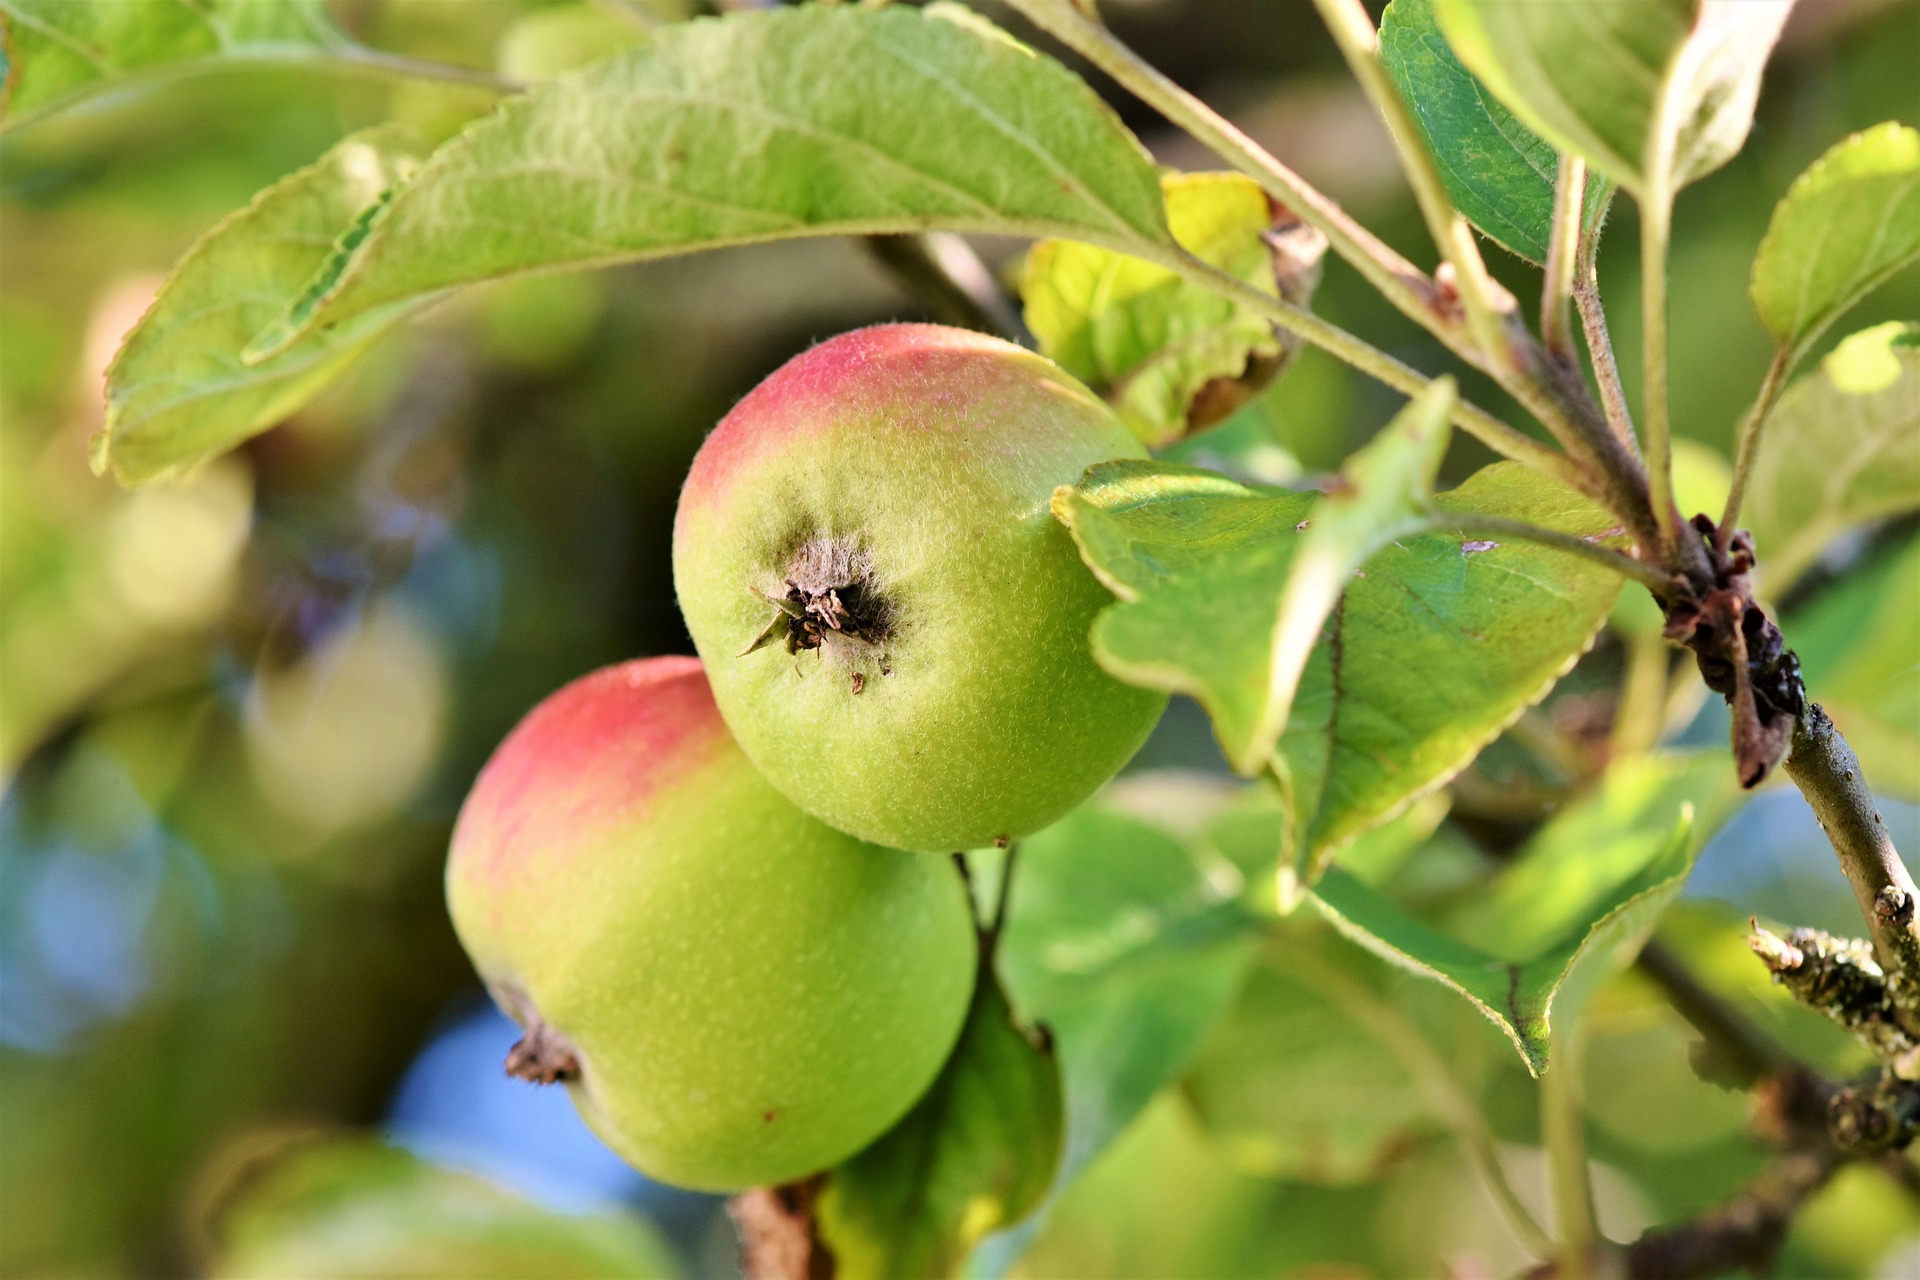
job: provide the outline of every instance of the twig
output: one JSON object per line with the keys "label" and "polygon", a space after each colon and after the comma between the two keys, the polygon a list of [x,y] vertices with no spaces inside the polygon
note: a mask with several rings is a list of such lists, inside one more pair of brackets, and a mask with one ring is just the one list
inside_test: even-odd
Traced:
{"label": "twig", "polygon": [[1737,522],[1765,420],[1784,385],[1792,361],[1790,348],[1782,347],[1776,350],[1754,401],[1739,426],[1732,481],[1716,537],[1716,545],[1724,554]]}
{"label": "twig", "polygon": [[1258,182],[1273,197],[1326,236],[1332,250],[1346,260],[1402,312],[1436,333],[1447,326],[1433,280],[1354,220],[1336,204],[1216,112],[1147,63],[1103,27],[1066,0],[1008,0],[1014,9],[1095,65],[1168,120]]}
{"label": "twig", "polygon": [[1587,177],[1584,160],[1571,155],[1562,156],[1556,176],[1552,225],[1545,268],[1539,324],[1542,344],[1551,358],[1570,362],[1573,358],[1569,309],[1581,239]]}
{"label": "twig", "polygon": [[1659,567],[1578,536],[1544,528],[1525,521],[1470,512],[1439,511],[1421,522],[1419,531],[1485,535],[1529,542],[1580,557],[1657,591],[1669,590],[1672,585],[1671,576]]}
{"label": "twig", "polygon": [[1627,1274],[1634,1280],[1702,1280],[1742,1268],[1760,1275],[1770,1271],[1797,1211],[1846,1160],[1840,1152],[1830,1148],[1792,1151],[1771,1165],[1735,1198],[1689,1222],[1645,1234],[1626,1249]]}
{"label": "twig", "polygon": [[1476,347],[1493,369],[1515,374],[1522,372],[1507,334],[1507,321],[1513,312],[1512,299],[1490,279],[1467,221],[1454,206],[1437,167],[1420,136],[1406,104],[1380,61],[1378,34],[1360,0],[1315,0],[1320,15],[1362,88],[1381,117],[1396,148],[1428,230],[1452,272],[1454,284]]}
{"label": "twig", "polygon": [[1673,952],[1656,939],[1645,944],[1634,962],[1641,974],[1657,985],[1670,1005],[1702,1036],[1710,1063],[1712,1079],[1731,1086],[1746,1088],[1799,1065],[1783,1049],[1743,1015],[1702,984]]}
{"label": "twig", "polygon": [[[1432,380],[1370,344],[1305,309],[1265,293],[1183,251],[1164,253],[1156,260],[1193,281],[1233,299],[1404,394],[1417,396]],[[1533,439],[1462,398],[1456,401],[1453,422],[1499,453],[1606,503],[1608,496],[1603,482],[1580,467],[1573,459]]]}
{"label": "twig", "polygon": [[1573,295],[1605,413],[1612,431],[1625,447],[1637,453],[1638,445],[1631,414],[1628,407],[1600,293],[1592,245],[1583,245],[1573,284]]}
{"label": "twig", "polygon": [[1915,922],[1920,895],[1877,810],[1856,757],[1823,708],[1812,703],[1798,720],[1784,768],[1808,801],[1839,858],[1865,918],[1875,954],[1887,978],[1893,1005],[1902,1027],[1920,1036],[1920,925]]}
{"label": "twig", "polygon": [[924,234],[870,235],[860,238],[864,248],[940,321],[1020,342],[1026,338],[1024,325],[984,263],[960,237],[946,233]]}
{"label": "twig", "polygon": [[[1464,411],[1455,420],[1501,453],[1542,469],[1606,505],[1647,545],[1657,544],[1658,528],[1647,501],[1645,478],[1633,450],[1621,448],[1576,373],[1555,367],[1517,326],[1510,330],[1514,359],[1509,363],[1484,356],[1448,292],[1352,220],[1332,202],[1219,115],[1147,63],[1069,0],[1008,0],[1015,9],[1094,64],[1229,163],[1253,177],[1267,192],[1326,235],[1331,248],[1357,268],[1389,301],[1474,367],[1485,369],[1556,437],[1572,458],[1550,464],[1554,455],[1490,416],[1479,414],[1489,433],[1477,431]],[[1356,361],[1298,326],[1275,320],[1351,363]]]}

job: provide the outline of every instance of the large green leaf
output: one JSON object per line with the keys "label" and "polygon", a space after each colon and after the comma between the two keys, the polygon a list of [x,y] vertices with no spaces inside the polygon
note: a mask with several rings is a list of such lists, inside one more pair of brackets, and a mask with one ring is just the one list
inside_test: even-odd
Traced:
{"label": "large green leaf", "polygon": [[1779,344],[1798,354],[1859,298],[1920,255],[1920,132],[1893,121],[1852,136],[1835,145],[1800,176],[1775,208],[1753,266],[1750,293],[1762,319]]}
{"label": "large green leaf", "polygon": [[311,166],[282,180],[206,234],[175,267],[149,310],[124,341],[108,373],[106,426],[95,442],[95,463],[129,484],[175,474],[277,423],[325,385],[391,325],[432,299],[415,299],[383,306],[271,360],[248,366],[239,353],[254,333],[272,320],[327,258],[335,239],[383,202],[416,164],[422,152],[410,131],[389,125],[349,137]]}
{"label": "large green leaf", "polygon": [[1920,666],[1920,536],[1840,578],[1805,607],[1788,615],[1782,625],[1800,659],[1810,695],[1831,714],[1859,758],[1875,791],[1920,803],[1920,798]]}
{"label": "large green leaf", "polygon": [[[1308,655],[1277,755],[1292,798],[1296,842],[1312,869],[1336,849],[1448,779],[1571,666],[1607,615],[1621,579],[1585,560],[1533,544],[1422,534],[1390,541],[1350,583],[1329,627]],[[1271,684],[1279,603],[1311,530],[1314,496],[1245,486],[1213,473],[1161,463],[1117,462],[1093,468],[1079,488],[1056,495],[1056,510],[1072,530],[1084,559],[1122,601],[1101,614],[1092,634],[1095,657],[1119,678],[1148,687],[1191,693],[1207,708],[1230,757],[1247,759]],[[1436,501],[1440,510],[1506,517],[1589,538],[1617,532],[1600,508],[1514,464],[1495,464]]]}
{"label": "large green leaf", "polygon": [[[1312,508],[1278,607],[1263,714],[1256,727],[1255,758],[1240,763],[1257,769],[1266,759],[1287,726],[1295,697],[1311,657],[1348,584],[1374,554],[1415,531],[1433,508],[1433,487],[1448,443],[1450,419],[1457,395],[1451,378],[1441,378],[1408,404],[1373,440],[1346,460],[1337,483]],[[1336,622],[1332,639],[1336,650],[1342,645],[1343,627]]]}
{"label": "large green leaf", "polygon": [[336,255],[285,317],[256,341],[252,358],[271,355],[322,326],[336,326],[376,307],[454,286],[530,271],[592,266],[798,236],[922,231],[930,228],[1078,238],[1144,253],[1170,246],[1156,174],[1146,153],[1082,80],[964,9],[939,4],[926,10],[809,7],[748,12],[664,27],[647,46],[583,69],[515,99],[441,149],[375,219],[353,251]]}
{"label": "large green leaf", "polygon": [[1833,539],[1861,522],[1920,507],[1920,324],[1892,322],[1867,329],[1846,338],[1812,371],[1789,387],[1764,423],[1743,512],[1753,534],[1767,593],[1777,596],[1822,554]]}
{"label": "large green leaf", "polygon": [[1545,1069],[1555,1017],[1565,1027],[1595,986],[1635,952],[1683,884],[1698,848],[1734,796],[1733,771],[1722,752],[1629,758],[1615,763],[1596,792],[1561,812],[1531,840],[1507,872],[1444,922],[1422,921],[1336,867],[1313,888],[1314,901],[1343,933],[1384,958],[1456,989],[1507,1034],[1533,1074]]}
{"label": "large green leaf", "polygon": [[976,985],[972,1009],[955,1050],[939,1077],[908,1115],[872,1145],[834,1170],[818,1204],[820,1228],[841,1280],[888,1280],[956,1275],[979,1239],[1018,1221],[1036,1207],[1047,1190],[1060,1159],[1063,1127],[1060,1073],[1052,1055],[1015,1026],[1007,1000],[990,971]]}
{"label": "large green leaf", "polygon": [[[1144,444],[1158,448],[1219,420],[1253,395],[1275,374],[1291,348],[1265,317],[1186,280],[1168,268],[1086,243],[1049,239],[1032,246],[1020,280],[1026,321],[1044,352],[1107,399]],[[1318,279],[1325,239],[1306,225],[1283,218],[1276,238],[1276,210],[1254,181],[1237,173],[1167,174],[1162,180],[1170,232],[1183,249],[1256,288],[1304,307]]]}
{"label": "large green leaf", "polygon": [[[1205,841],[1190,841],[1096,802],[1020,844],[999,960],[1002,975],[1021,1018],[1046,1025],[1057,1048],[1066,1092],[1066,1140],[1054,1194],[1121,1132],[1159,1090],[1179,1075],[1230,1001],[1254,955],[1261,923],[1242,901],[1251,881],[1248,873]],[[993,1242],[1003,1261],[1017,1253],[1031,1233],[1031,1226]]]}
{"label": "large green leaf", "polygon": [[343,47],[349,43],[328,17],[321,0],[0,0],[0,30],[5,40],[5,124],[6,128],[123,84],[131,78],[218,64],[219,60],[285,56]]}
{"label": "large green leaf", "polygon": [[1557,148],[1582,156],[1592,167],[1645,200],[1664,205],[1679,188],[1711,171],[1737,152],[1747,135],[1764,65],[1790,8],[1790,0],[1583,0],[1579,3],[1535,3],[1519,0],[1433,0],[1439,23],[1460,60],[1518,117]]}
{"label": "large green leaf", "polygon": [[1410,1034],[1425,1034],[1456,1073],[1478,1077],[1485,1070],[1489,1037],[1468,1007],[1428,984],[1405,982],[1390,966],[1337,938],[1324,922],[1295,917],[1271,943],[1183,1081],[1183,1092],[1211,1134],[1237,1167],[1262,1176],[1339,1184],[1369,1181],[1414,1149],[1419,1138],[1444,1128],[1428,1086],[1359,1011],[1356,1001],[1372,1002]]}
{"label": "large green leaf", "polygon": [[326,1280],[373,1276],[458,1276],[472,1280],[516,1280],[533,1275],[554,1280],[664,1280],[679,1273],[670,1248],[644,1221],[627,1214],[567,1215],[544,1210],[481,1179],[425,1164],[407,1152],[366,1139],[342,1138],[299,1144],[249,1169],[221,1214],[214,1234],[218,1252],[210,1271],[216,1277],[298,1276]]}
{"label": "large green leaf", "polygon": [[1113,674],[1136,684],[1194,695],[1208,708],[1230,760],[1244,774],[1262,770],[1283,728],[1302,669],[1345,583],[1372,551],[1401,534],[1425,512],[1445,441],[1454,388],[1444,379],[1403,410],[1376,439],[1352,457],[1332,493],[1317,498],[1251,490],[1204,471],[1125,462],[1093,469],[1079,488],[1064,487],[1055,494],[1054,512],[1073,532],[1090,567],[1126,603],[1103,613],[1092,634],[1096,656]]}
{"label": "large green leaf", "polygon": [[[1438,167],[1453,203],[1482,232],[1512,252],[1537,264],[1544,262],[1548,252],[1559,158],[1554,148],[1512,114],[1458,61],[1436,22],[1432,0],[1393,0],[1382,14],[1379,37],[1381,57]],[[1611,184],[1596,175],[1586,186],[1584,217],[1589,228],[1598,222],[1611,193]]]}

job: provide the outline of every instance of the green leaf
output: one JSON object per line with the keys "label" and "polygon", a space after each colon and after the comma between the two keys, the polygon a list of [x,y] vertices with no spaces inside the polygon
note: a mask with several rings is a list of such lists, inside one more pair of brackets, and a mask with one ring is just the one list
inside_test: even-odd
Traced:
{"label": "green leaf", "polygon": [[1343,466],[1339,484],[1314,504],[1282,597],[1274,637],[1266,698],[1253,745],[1259,756],[1242,764],[1257,767],[1269,755],[1288,723],[1295,696],[1311,656],[1349,581],[1373,555],[1400,537],[1412,535],[1432,507],[1434,483],[1449,440],[1450,417],[1456,401],[1455,383],[1443,376],[1410,402],[1372,441],[1349,457]]}
{"label": "green leaf", "polygon": [[1546,1068],[1554,1020],[1569,1026],[1588,993],[1635,952],[1684,883],[1699,847],[1734,796],[1733,775],[1723,752],[1630,758],[1614,763],[1595,793],[1565,809],[1530,841],[1509,869],[1444,923],[1421,921],[1336,867],[1312,891],[1319,909],[1348,937],[1386,959],[1461,992],[1509,1037],[1534,1075]]}
{"label": "green leaf", "polygon": [[1337,492],[1324,498],[1253,489],[1197,469],[1122,462],[1093,468],[1079,488],[1062,487],[1054,497],[1054,513],[1073,532],[1086,563],[1126,603],[1103,612],[1092,633],[1095,656],[1111,672],[1130,683],[1194,695],[1208,709],[1230,761],[1247,775],[1263,769],[1287,717],[1299,675],[1347,576],[1423,511],[1446,439],[1453,384],[1443,380],[1400,413],[1374,441],[1351,457]]}
{"label": "green leaf", "polygon": [[1789,387],[1764,423],[1743,510],[1754,540],[1766,591],[1777,598],[1840,535],[1861,522],[1920,508],[1920,323],[1889,322],[1859,332],[1842,341],[1816,368]]}
{"label": "green leaf", "polygon": [[1079,238],[1143,254],[1170,247],[1157,177],[1145,152],[1083,80],[965,10],[942,4],[928,9],[833,7],[763,10],[667,26],[646,46],[583,69],[513,100],[439,150],[375,220],[361,244],[327,264],[285,316],[256,339],[249,358],[268,357],[322,326],[335,326],[377,307],[460,285],[537,270],[593,266],[800,236],[955,230]]}
{"label": "green leaf", "polygon": [[[1114,812],[1098,801],[1021,843],[999,960],[1003,980],[1022,1019],[1048,1027],[1058,1053],[1066,1094],[1066,1141],[1053,1195],[1125,1128],[1160,1089],[1178,1076],[1227,1006],[1253,957],[1261,922],[1241,903],[1249,880],[1234,863],[1202,842],[1190,843],[1154,825]],[[1004,1254],[1015,1254],[1031,1234],[1031,1226],[995,1242]]]}
{"label": "green leaf", "polygon": [[124,86],[130,79],[162,72],[183,72],[228,59],[276,57],[348,45],[318,0],[0,0],[0,31],[5,43],[5,128],[16,127],[32,117],[56,111],[95,94]]}
{"label": "green leaf", "polygon": [[1860,759],[1875,790],[1911,802],[1920,802],[1920,711],[1920,661],[1916,661],[1916,637],[1920,637],[1920,536],[1841,577],[1808,605],[1788,615],[1782,624],[1800,658],[1809,693],[1836,721]]}
{"label": "green leaf", "polygon": [[1508,0],[1434,0],[1436,16],[1448,42],[1462,61],[1508,109],[1556,148],[1578,155],[1643,201],[1666,206],[1677,189],[1724,164],[1745,141],[1764,65],[1789,10],[1790,0],[1584,0],[1580,3],[1512,3]]}
{"label": "green leaf", "polygon": [[1482,1075],[1489,1041],[1477,1018],[1460,1002],[1426,984],[1396,982],[1393,968],[1337,938],[1323,922],[1294,918],[1262,955],[1232,1006],[1183,1080],[1183,1091],[1211,1135],[1238,1168],[1263,1176],[1343,1185],[1369,1181],[1415,1149],[1418,1140],[1445,1127],[1424,1085],[1374,1029],[1356,1015],[1352,1002],[1359,989],[1421,1028],[1458,1074]]}
{"label": "green leaf", "polygon": [[[1276,376],[1293,349],[1265,318],[1162,266],[1074,240],[1043,240],[1031,247],[1020,282],[1027,324],[1044,352],[1109,401],[1144,444],[1158,448],[1225,418]],[[1162,180],[1170,232],[1183,249],[1255,288],[1305,307],[1318,280],[1325,239],[1318,232],[1277,210],[1255,182],[1237,173],[1167,174]]]}
{"label": "green leaf", "polygon": [[177,474],[280,421],[330,381],[391,325],[433,299],[416,299],[385,305],[271,360],[248,366],[239,353],[252,335],[273,319],[327,257],[336,238],[371,215],[415,166],[421,149],[409,130],[389,125],[349,137],[312,165],[286,178],[208,232],[178,263],[146,314],[127,336],[108,372],[106,426],[94,442],[96,470],[109,468],[127,484]]}
{"label": "green leaf", "polygon": [[[1333,852],[1449,779],[1571,666],[1605,618],[1622,580],[1602,567],[1542,546],[1426,533],[1389,540],[1349,583],[1329,629],[1311,646],[1275,756],[1291,795],[1291,832],[1280,839],[1303,854],[1309,874]],[[1117,462],[1094,467],[1078,488],[1056,493],[1055,510],[1074,535],[1085,561],[1122,602],[1102,612],[1091,633],[1096,659],[1117,677],[1142,686],[1192,694],[1205,706],[1231,759],[1261,761],[1250,754],[1275,669],[1278,610],[1313,530],[1314,496],[1239,484],[1215,473],[1165,463]],[[1609,516],[1586,500],[1514,464],[1496,464],[1436,501],[1440,510],[1504,517],[1589,538],[1618,534]],[[1337,514],[1325,537],[1345,537]]]}
{"label": "green leaf", "polygon": [[[1601,566],[1536,544],[1427,535],[1396,542],[1370,561],[1363,576],[1350,584],[1335,623],[1337,642],[1323,645],[1310,667],[1279,750],[1294,789],[1303,863],[1310,872],[1345,844],[1451,778],[1528,707],[1539,701],[1585,652],[1618,596],[1622,580]],[[1595,540],[1621,533],[1610,516],[1589,501],[1514,463],[1487,467],[1436,501],[1441,510],[1497,516]]]}
{"label": "green leaf", "polygon": [[1044,1196],[1060,1159],[1063,1128],[1060,1072],[1050,1052],[1037,1046],[1014,1024],[1011,1009],[990,971],[976,985],[973,1006],[952,1057],[925,1096],[892,1130],[833,1172],[818,1204],[820,1228],[835,1260],[835,1276],[850,1280],[954,1276],[982,1237],[1022,1220]]}
{"label": "green leaf", "polygon": [[479,1280],[514,1280],[535,1275],[554,1280],[659,1280],[679,1274],[669,1247],[643,1220],[624,1213],[562,1214],[546,1211],[484,1180],[426,1164],[405,1151],[366,1139],[311,1140],[251,1166],[217,1223],[218,1255],[210,1273],[217,1277],[296,1276],[327,1280],[372,1276],[458,1276]]}
{"label": "green leaf", "polygon": [[1920,256],[1920,131],[1890,121],[1841,141],[1802,174],[1775,208],[1753,265],[1750,292],[1761,318],[1780,345],[1797,355],[1866,293]]}
{"label": "green leaf", "polygon": [[[1392,0],[1380,18],[1381,59],[1407,105],[1456,207],[1484,234],[1517,255],[1541,265],[1548,254],[1559,156],[1554,148],[1512,114],[1459,62],[1440,30],[1433,11],[1434,0]],[[1595,175],[1586,186],[1584,218],[1589,230],[1597,226],[1611,195],[1612,184]]]}

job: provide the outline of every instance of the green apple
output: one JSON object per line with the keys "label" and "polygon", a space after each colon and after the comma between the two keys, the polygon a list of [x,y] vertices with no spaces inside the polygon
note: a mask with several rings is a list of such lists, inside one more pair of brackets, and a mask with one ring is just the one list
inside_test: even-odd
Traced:
{"label": "green apple", "polygon": [[1094,617],[1112,598],[1080,562],[1068,533],[1049,514],[1052,492],[1101,460],[1144,456],[1131,434],[1100,400],[1048,360],[995,338],[940,326],[899,323],[845,333],[794,358],[745,397],[711,434],[695,459],[679,500],[674,541],[675,581],[682,609],[728,725],[759,769],[799,806],[845,832],[906,850],[957,850],[1022,836],[1066,814],[1110,778],[1135,752],[1164,708],[1165,696],[1120,684],[1094,664],[1086,638]]}
{"label": "green apple", "polygon": [[509,1072],[544,1083],[565,1079],[587,1123],[630,1163],[657,1180],[711,1191],[787,1182],[838,1162],[868,1144],[908,1110],[939,1072],[966,1016],[975,971],[976,939],[968,895],[950,861],[868,845],[804,815],[760,776],[727,733],[697,659],[657,657],[604,669],[565,687],[532,710],[485,766],[458,817],[446,879],[455,931],[497,1000],[527,1031],[508,1057]]}

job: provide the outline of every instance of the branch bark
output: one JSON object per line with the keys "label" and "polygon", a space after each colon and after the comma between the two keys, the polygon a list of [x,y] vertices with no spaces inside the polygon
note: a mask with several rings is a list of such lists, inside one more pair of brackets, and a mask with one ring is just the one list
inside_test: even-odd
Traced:
{"label": "branch bark", "polygon": [[1796,1150],[1772,1165],[1738,1196],[1688,1223],[1648,1233],[1626,1249],[1627,1274],[1634,1280],[1701,1280],[1741,1268],[1760,1275],[1770,1270],[1797,1211],[1832,1175],[1846,1159],[1839,1151]]}
{"label": "branch bark", "polygon": [[1887,977],[1890,999],[1904,1029],[1920,1036],[1920,923],[1916,922],[1916,887],[1875,806],[1857,758],[1822,707],[1813,703],[1799,719],[1785,769],[1809,803],[1836,852],[1865,918],[1878,962]]}

